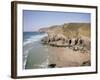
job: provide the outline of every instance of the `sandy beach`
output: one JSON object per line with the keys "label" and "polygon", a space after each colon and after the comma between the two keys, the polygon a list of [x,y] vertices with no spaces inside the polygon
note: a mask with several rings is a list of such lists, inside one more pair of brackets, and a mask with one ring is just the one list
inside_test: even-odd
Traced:
{"label": "sandy beach", "polygon": [[50,64],[56,64],[56,67],[69,67],[82,66],[83,63],[84,65],[84,62],[90,61],[90,53],[83,53],[80,51],[74,51],[71,49],[67,47],[66,48],[62,47],[64,48],[60,47],[51,47],[47,50],[49,50],[50,60]]}
{"label": "sandy beach", "polygon": [[[42,42],[35,42],[34,44],[30,44],[32,45],[27,57],[26,66],[25,64],[25,69],[29,69],[42,68],[51,68],[48,66],[52,64],[56,65],[52,68],[56,67],[55,68],[70,67],[86,66],[90,66],[91,57],[89,56],[91,56],[90,52],[84,52],[84,53],[81,51],[75,51],[70,47],[71,48],[67,47],[55,47],[48,45],[44,45],[40,43]],[[30,48],[29,45],[28,47]]]}

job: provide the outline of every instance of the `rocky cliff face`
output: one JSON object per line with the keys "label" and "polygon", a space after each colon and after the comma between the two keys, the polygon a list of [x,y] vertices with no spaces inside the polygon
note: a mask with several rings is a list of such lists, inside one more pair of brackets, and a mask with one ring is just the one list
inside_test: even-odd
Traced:
{"label": "rocky cliff face", "polygon": [[90,23],[69,23],[67,24],[60,25],[56,25],[46,28],[42,28],[38,31],[42,32],[46,32],[49,36],[49,37],[51,36],[55,36],[55,35],[60,37],[61,36],[65,37],[64,36],[67,38],[68,37],[72,37],[70,38],[74,37],[72,38],[84,36],[87,37],[89,37],[89,39],[91,35],[90,34],[91,26],[90,28]]}
{"label": "rocky cliff face", "polygon": [[91,31],[90,23],[70,23],[66,24],[60,25],[55,25],[48,28],[43,28],[38,31],[42,32],[46,32],[48,35],[48,36],[42,39],[42,43],[47,44],[54,46],[63,47],[75,45],[81,44],[86,46],[90,47],[90,36],[91,36],[90,32],[91,34],[90,29]]}

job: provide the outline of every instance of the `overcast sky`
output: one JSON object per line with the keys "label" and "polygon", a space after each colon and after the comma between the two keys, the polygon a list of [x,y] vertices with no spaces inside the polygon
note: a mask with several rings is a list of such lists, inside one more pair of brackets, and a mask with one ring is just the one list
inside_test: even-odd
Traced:
{"label": "overcast sky", "polygon": [[46,27],[48,27],[54,25],[61,25],[65,23],[73,23],[71,22],[77,23],[81,22],[82,23],[90,23],[91,20],[90,15],[89,13],[80,13],[66,12],[59,12],[45,11],[41,11],[27,10],[23,10],[23,27],[24,31],[36,31],[41,28]]}

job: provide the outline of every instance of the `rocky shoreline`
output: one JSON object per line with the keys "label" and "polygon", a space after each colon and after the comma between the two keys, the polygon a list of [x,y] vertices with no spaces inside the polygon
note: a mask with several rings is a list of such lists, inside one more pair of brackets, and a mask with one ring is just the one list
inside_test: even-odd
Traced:
{"label": "rocky shoreline", "polygon": [[67,47],[71,48],[75,51],[80,51],[78,50],[84,51],[86,51],[90,50],[90,41],[85,40],[81,38],[67,38],[63,37],[65,38],[61,37],[57,37],[55,36],[51,38],[52,37],[47,36],[45,37],[41,40],[42,44],[47,45],[49,45],[55,47]]}

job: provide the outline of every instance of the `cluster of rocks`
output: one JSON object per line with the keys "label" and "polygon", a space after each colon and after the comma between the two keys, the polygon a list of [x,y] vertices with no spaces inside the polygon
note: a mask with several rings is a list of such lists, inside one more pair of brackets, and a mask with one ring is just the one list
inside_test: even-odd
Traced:
{"label": "cluster of rocks", "polygon": [[84,40],[84,39],[80,37],[79,39],[79,37],[75,38],[66,37],[61,35],[60,36],[56,35],[52,36],[48,36],[44,37],[41,41],[42,41],[42,44],[46,44],[54,47],[67,47],[71,48],[75,51],[84,50],[86,51],[86,49],[89,50],[90,48],[90,41],[88,40]]}

